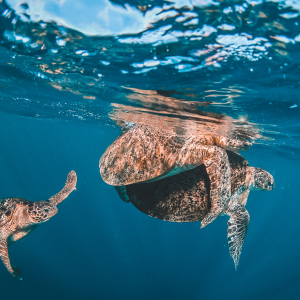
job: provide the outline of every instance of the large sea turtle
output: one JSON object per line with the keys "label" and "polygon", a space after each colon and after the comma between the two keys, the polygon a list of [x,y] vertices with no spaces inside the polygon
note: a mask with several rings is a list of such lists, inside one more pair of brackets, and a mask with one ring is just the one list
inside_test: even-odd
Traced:
{"label": "large sea turtle", "polygon": [[230,184],[230,168],[227,155],[225,149],[233,149],[237,151],[249,147],[250,143],[248,141],[228,138],[220,134],[210,134],[207,132],[202,135],[194,136],[187,138],[149,126],[136,124],[127,130],[108,147],[100,159],[99,163],[100,173],[104,181],[108,184],[115,186],[121,186],[128,185],[140,182],[149,182],[154,181],[177,174],[204,164],[210,180],[210,201],[211,205],[209,211],[202,221],[202,227],[212,222],[221,213],[231,197]]}
{"label": "large sea turtle", "polygon": [[20,198],[6,198],[0,200],[0,257],[9,272],[15,277],[20,280],[22,279],[18,268],[11,266],[8,250],[8,246],[27,235],[40,224],[46,222],[58,212],[57,205],[61,203],[64,199],[68,197],[71,192],[76,189],[77,177],[75,171],[71,171],[68,175],[64,188],[58,193],[53,196],[48,200],[45,200],[32,202],[28,200]]}
{"label": "large sea turtle", "polygon": [[[210,194],[210,188],[211,184],[204,165],[193,169],[158,181],[147,183],[138,183],[125,186],[115,187],[122,199],[126,202],[131,202],[138,209],[147,215],[167,221],[180,222],[191,222],[203,220],[209,212],[211,207]],[[234,261],[235,267],[237,268],[245,236],[250,218],[248,212],[245,207],[250,190],[272,190],[274,186],[274,179],[268,172],[261,169],[248,166],[248,161],[240,155],[230,151],[226,151],[228,156],[231,169],[231,196],[230,200],[225,206],[221,213],[231,216],[228,222],[228,241],[230,254]]]}

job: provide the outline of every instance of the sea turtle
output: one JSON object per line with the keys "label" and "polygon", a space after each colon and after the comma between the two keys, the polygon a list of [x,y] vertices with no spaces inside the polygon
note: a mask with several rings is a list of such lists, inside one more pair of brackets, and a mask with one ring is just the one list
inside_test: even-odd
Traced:
{"label": "sea turtle", "polygon": [[68,175],[64,188],[58,193],[47,200],[38,201],[32,202],[22,198],[6,198],[0,200],[0,257],[9,272],[15,277],[20,280],[22,280],[18,268],[11,266],[8,250],[8,246],[27,235],[40,224],[45,222],[58,213],[57,205],[61,203],[64,199],[68,197],[71,192],[76,189],[77,177],[75,171],[71,171]]}
{"label": "sea turtle", "polygon": [[[193,169],[158,181],[147,183],[138,183],[119,187],[115,187],[118,192],[120,197],[126,202],[131,202],[137,209],[150,216],[167,221],[180,222],[191,222],[203,220],[210,210],[211,205],[210,196],[210,181],[204,165]],[[271,174],[261,169],[248,166],[248,161],[240,155],[230,151],[226,151],[228,156],[231,169],[231,196],[230,200],[225,206],[221,213],[231,216],[228,222],[228,236],[229,251],[234,261],[235,268],[237,268],[245,236],[250,218],[248,212],[245,207],[250,190],[272,190],[274,187],[274,180]]]}
{"label": "sea turtle", "polygon": [[115,186],[121,186],[128,185],[140,182],[149,182],[154,181],[177,174],[204,164],[210,180],[210,198],[211,206],[209,211],[202,221],[202,227],[212,222],[223,211],[231,196],[230,185],[230,168],[227,155],[225,149],[233,149],[236,151],[249,147],[250,143],[245,140],[231,139],[219,134],[209,134],[194,136],[187,138],[155,128],[150,126],[134,124],[113,142],[106,150],[100,159],[99,163],[100,173],[103,180],[108,184]]}

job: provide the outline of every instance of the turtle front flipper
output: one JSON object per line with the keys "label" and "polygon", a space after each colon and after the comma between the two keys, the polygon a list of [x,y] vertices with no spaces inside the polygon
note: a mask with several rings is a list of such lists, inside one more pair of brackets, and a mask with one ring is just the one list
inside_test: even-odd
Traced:
{"label": "turtle front flipper", "polygon": [[250,191],[250,189],[247,189],[243,191],[239,196],[239,200],[238,200],[241,205],[245,206],[247,203],[248,198]]}
{"label": "turtle front flipper", "polygon": [[9,236],[7,241],[8,245],[9,246],[20,239],[26,236],[33,230],[37,227],[37,225],[33,225],[29,228],[28,228],[24,231],[20,231],[16,232]]}
{"label": "turtle front flipper", "polygon": [[3,239],[0,239],[0,257],[2,261],[6,267],[10,274],[19,280],[22,280],[19,269],[15,267],[12,267],[11,265],[9,256],[8,251],[7,239]]}
{"label": "turtle front flipper", "polygon": [[228,225],[227,236],[230,254],[234,261],[235,269],[237,269],[242,249],[250,218],[248,211],[241,204],[235,203],[232,209],[226,214],[230,214],[230,218],[227,224]]}
{"label": "turtle front flipper", "polygon": [[230,166],[227,154],[225,150],[219,147],[213,146],[203,146],[203,162],[210,180],[210,199],[211,207],[208,213],[201,222],[201,228],[205,227],[217,218],[222,212],[225,206],[228,202],[231,196],[231,175]]}
{"label": "turtle front flipper", "polygon": [[63,200],[67,198],[72,191],[76,190],[77,177],[76,172],[72,170],[68,175],[67,178],[64,188],[58,193],[51,197],[49,200],[53,205],[57,205],[61,203]]}

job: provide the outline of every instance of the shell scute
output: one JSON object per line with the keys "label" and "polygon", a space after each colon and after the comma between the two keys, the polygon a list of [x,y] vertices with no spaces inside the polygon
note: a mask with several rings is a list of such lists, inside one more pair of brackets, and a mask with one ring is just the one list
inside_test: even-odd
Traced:
{"label": "shell scute", "polygon": [[166,135],[147,126],[135,126],[114,141],[107,149],[100,159],[99,164],[101,176],[106,183],[117,186],[126,185],[149,180],[156,178],[169,171],[173,168],[179,154],[184,144],[184,140],[179,138],[174,135]]}

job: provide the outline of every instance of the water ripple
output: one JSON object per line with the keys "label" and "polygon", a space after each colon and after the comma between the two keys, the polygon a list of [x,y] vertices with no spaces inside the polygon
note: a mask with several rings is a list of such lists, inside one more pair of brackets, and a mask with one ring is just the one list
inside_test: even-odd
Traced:
{"label": "water ripple", "polygon": [[[236,120],[244,119],[260,128],[259,133],[274,138],[291,134],[295,137],[299,123],[299,96],[300,80],[299,76],[300,6],[298,1],[284,0],[249,0],[243,1],[179,0],[170,1],[156,0],[130,0],[125,3],[121,0],[82,1],[30,0],[26,1],[8,0],[0,3],[0,99],[0,109],[7,112],[33,117],[92,122],[103,122],[107,124],[114,124],[107,114],[118,106],[141,115],[141,110],[155,120],[168,115],[168,124],[172,123],[171,118],[197,121],[196,110],[225,115]],[[148,101],[141,101],[141,97]]]}

